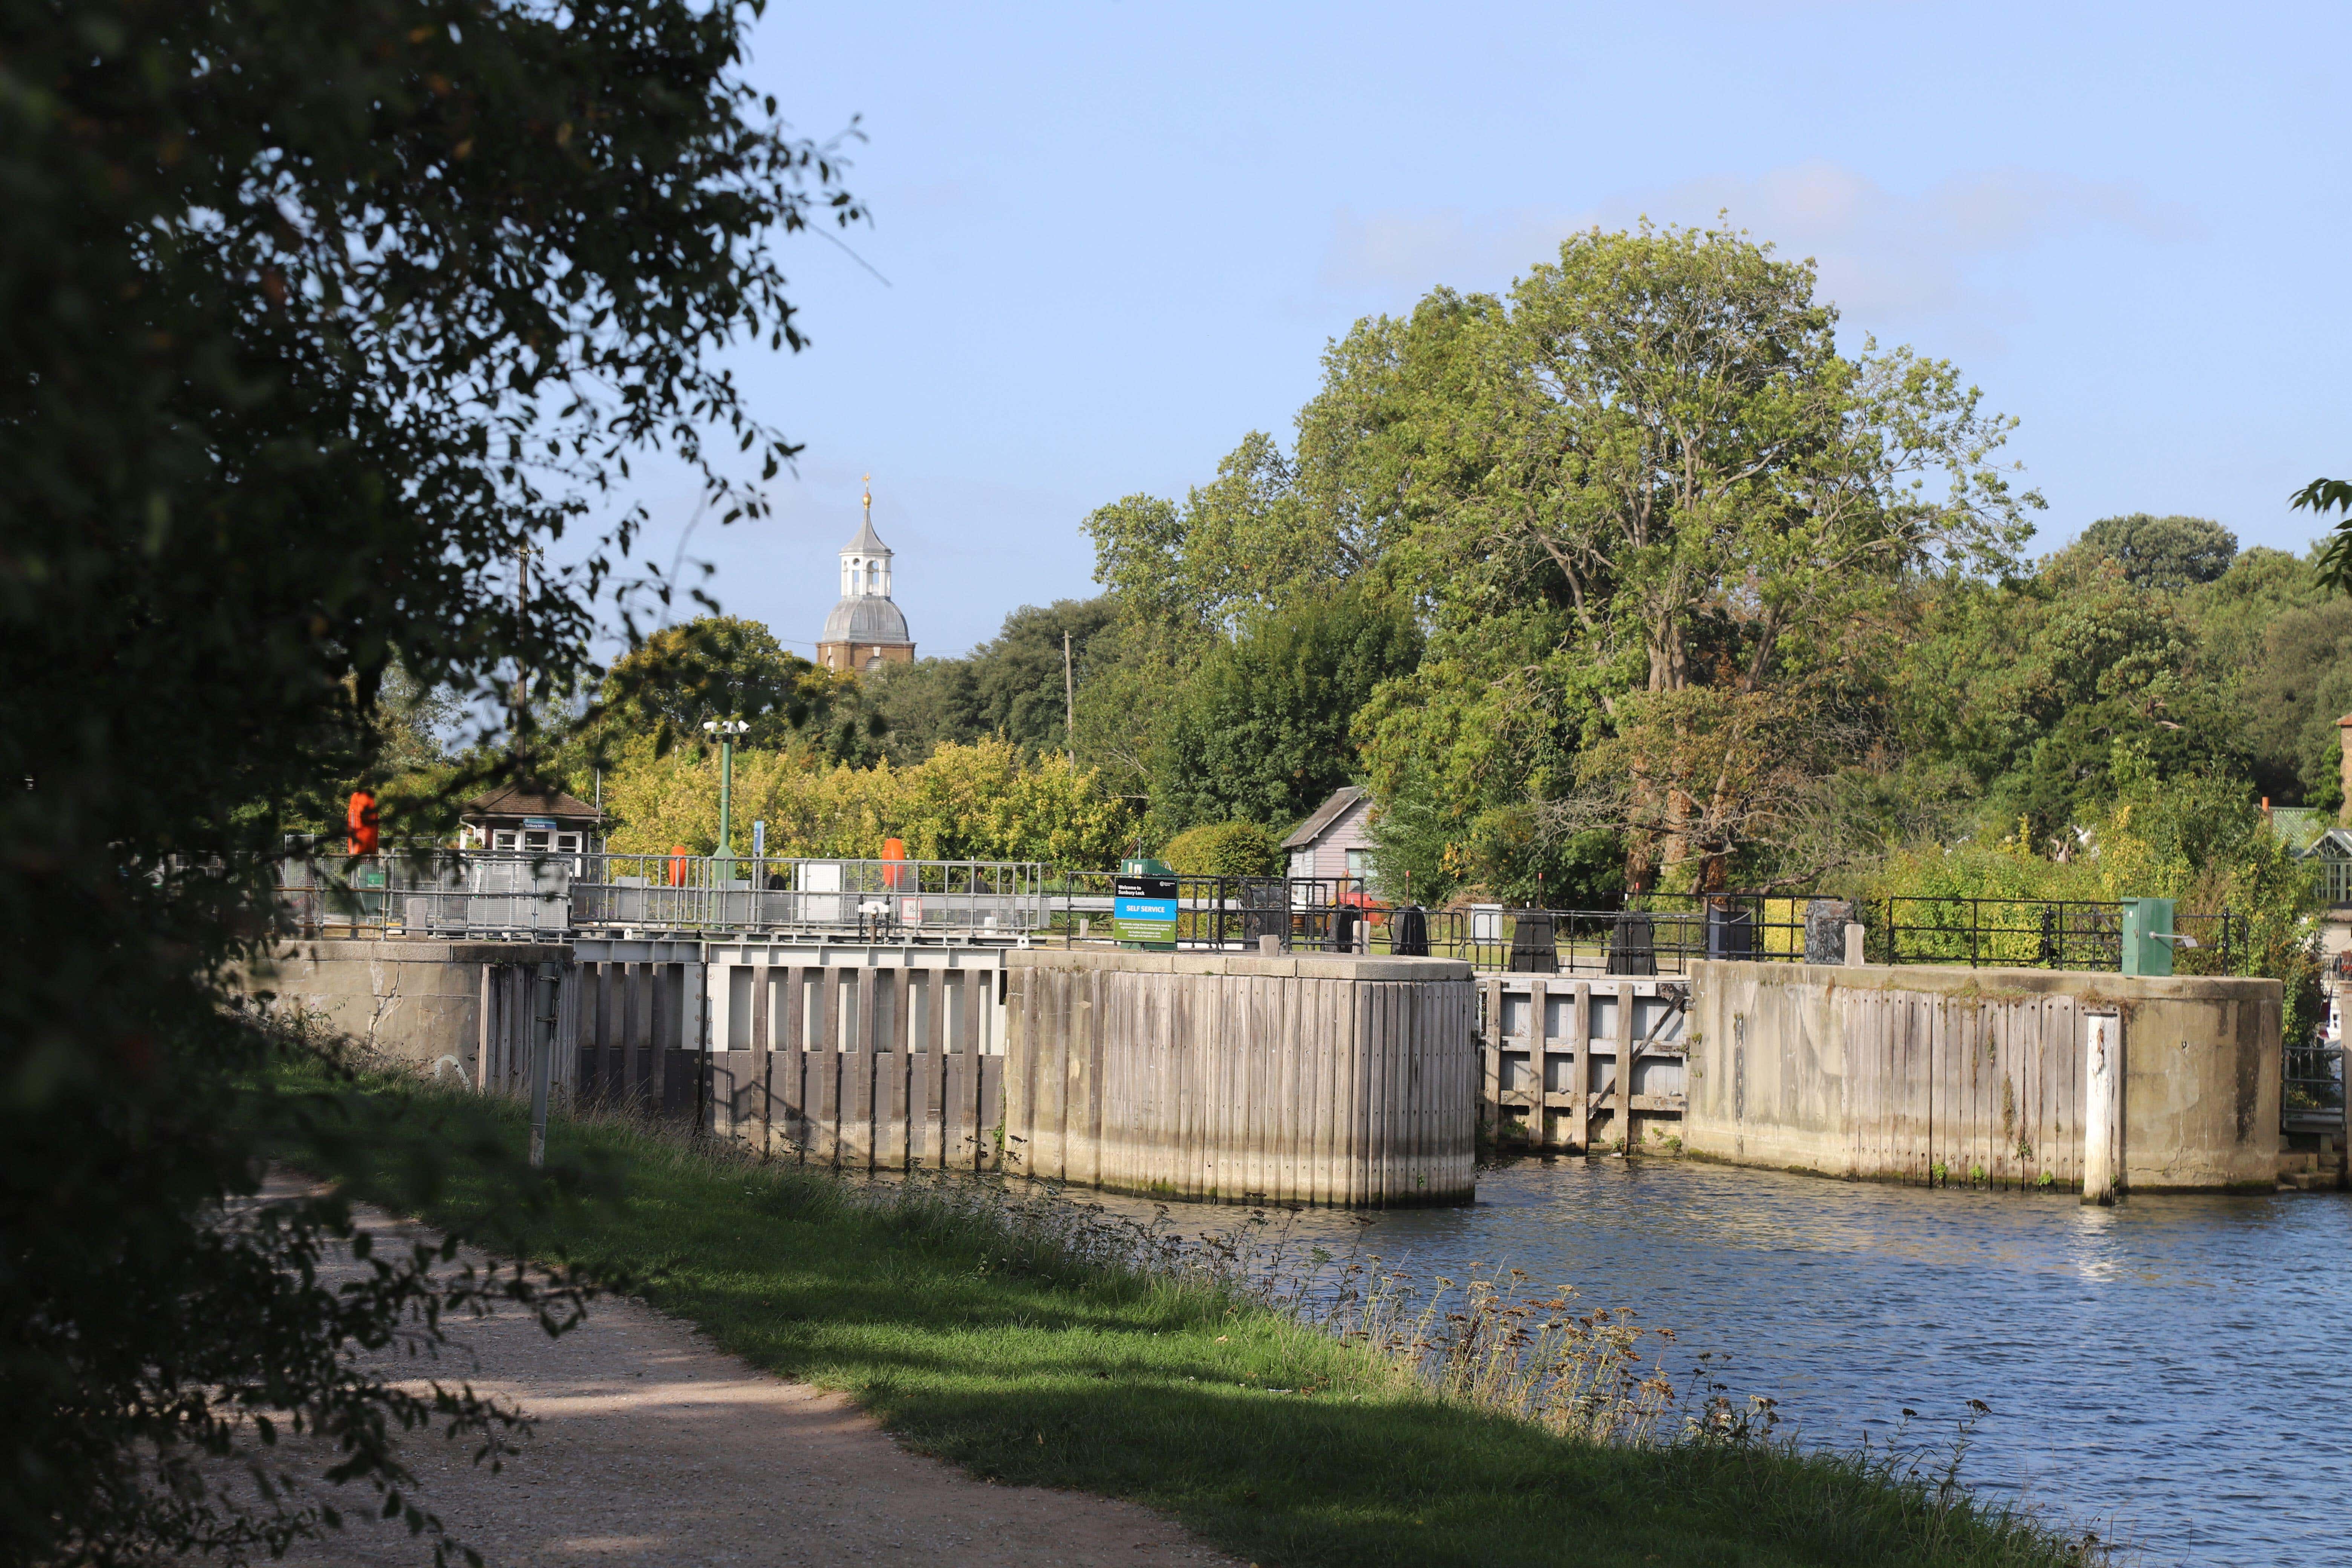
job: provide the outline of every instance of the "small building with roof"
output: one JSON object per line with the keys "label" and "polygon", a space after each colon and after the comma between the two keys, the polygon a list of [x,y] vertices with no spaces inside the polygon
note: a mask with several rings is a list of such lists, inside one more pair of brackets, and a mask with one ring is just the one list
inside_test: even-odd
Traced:
{"label": "small building with roof", "polygon": [[594,848],[593,837],[602,827],[603,815],[595,806],[552,788],[507,784],[467,802],[460,811],[460,847],[466,848],[568,855],[577,855]]}
{"label": "small building with roof", "polygon": [[1294,879],[1326,879],[1354,878],[1361,883],[1370,879],[1373,843],[1370,825],[1371,796],[1360,786],[1348,785],[1337,789],[1282,842],[1288,858],[1287,876]]}
{"label": "small building with roof", "polygon": [[870,486],[864,497],[864,521],[858,534],[840,552],[842,595],[826,618],[818,644],[817,663],[837,672],[867,672],[888,663],[912,663],[916,651],[905,616],[892,600],[892,552],[878,537],[872,525]]}

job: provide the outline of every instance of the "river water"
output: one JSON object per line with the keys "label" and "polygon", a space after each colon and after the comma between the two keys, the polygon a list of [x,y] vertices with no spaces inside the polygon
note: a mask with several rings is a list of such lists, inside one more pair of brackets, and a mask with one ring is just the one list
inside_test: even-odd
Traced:
{"label": "river water", "polygon": [[1462,1273],[1472,1262],[1526,1270],[1535,1285],[1572,1284],[1588,1305],[1630,1308],[1642,1322],[1676,1331],[1668,1370],[1686,1375],[1701,1349],[1731,1358],[1731,1395],[1769,1394],[1810,1445],[1844,1447],[1893,1435],[1906,1405],[1918,1413],[1904,1437],[1948,1446],[1971,1399],[1991,1407],[1973,1426],[1961,1476],[1982,1492],[2026,1501],[2134,1549],[2147,1563],[2352,1564],[2352,1194],[2135,1197],[2114,1209],[2084,1208],[2072,1196],[1922,1190],[1666,1161],[1527,1159],[1481,1172],[1475,1206],[1385,1213],[1361,1229],[1361,1247],[1419,1276]]}

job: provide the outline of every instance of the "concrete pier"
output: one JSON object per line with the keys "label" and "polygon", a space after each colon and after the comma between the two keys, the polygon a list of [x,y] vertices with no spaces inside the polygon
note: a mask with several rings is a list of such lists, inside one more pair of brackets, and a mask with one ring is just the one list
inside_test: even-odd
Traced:
{"label": "concrete pier", "polygon": [[1688,1101],[1681,1135],[1688,1151],[1732,1163],[1903,1182],[2082,1189],[2093,1173],[2086,1156],[2091,1109],[2085,1039],[2091,1015],[2112,1013],[2122,1042],[2115,1124],[2122,1145],[2114,1175],[2123,1192],[2273,1190],[2280,1147],[2282,985],[2274,980],[2199,976],[2142,977],[2081,972],[1701,962],[1692,965],[1692,1017],[1686,1036]]}
{"label": "concrete pier", "polygon": [[1444,959],[1035,950],[1007,954],[1011,994],[1004,1099],[1006,1168],[1053,1180],[1182,1199],[1370,1207],[1468,1202],[1474,1194],[1476,1053],[1470,966]]}

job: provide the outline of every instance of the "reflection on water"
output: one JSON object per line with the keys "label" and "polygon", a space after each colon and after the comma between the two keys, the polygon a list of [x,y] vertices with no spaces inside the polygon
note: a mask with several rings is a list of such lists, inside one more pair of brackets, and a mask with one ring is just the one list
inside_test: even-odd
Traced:
{"label": "reflection on water", "polygon": [[1983,1490],[2020,1496],[2134,1542],[2151,1563],[2274,1564],[2352,1562],[2352,1197],[2137,1197],[2113,1210],[2082,1207],[2073,1196],[1929,1191],[1668,1162],[1526,1160],[1481,1173],[1475,1206],[1385,1213],[1360,1230],[1363,1247],[1423,1275],[1483,1262],[1577,1287],[1591,1304],[1622,1306],[1680,1336],[1675,1373],[1700,1349],[1730,1355],[1732,1394],[1769,1394],[1811,1442],[1839,1447],[1888,1435],[1906,1405],[1930,1422],[1956,1422],[1971,1398],[1988,1403],[1963,1474]]}

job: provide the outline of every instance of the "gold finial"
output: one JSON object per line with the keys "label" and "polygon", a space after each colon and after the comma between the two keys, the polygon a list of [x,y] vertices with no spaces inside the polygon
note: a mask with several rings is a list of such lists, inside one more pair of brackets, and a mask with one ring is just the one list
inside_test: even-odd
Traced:
{"label": "gold finial", "polygon": [[866,519],[870,524],[871,499],[870,485],[872,476],[868,473],[864,476],[865,491],[863,500]]}

